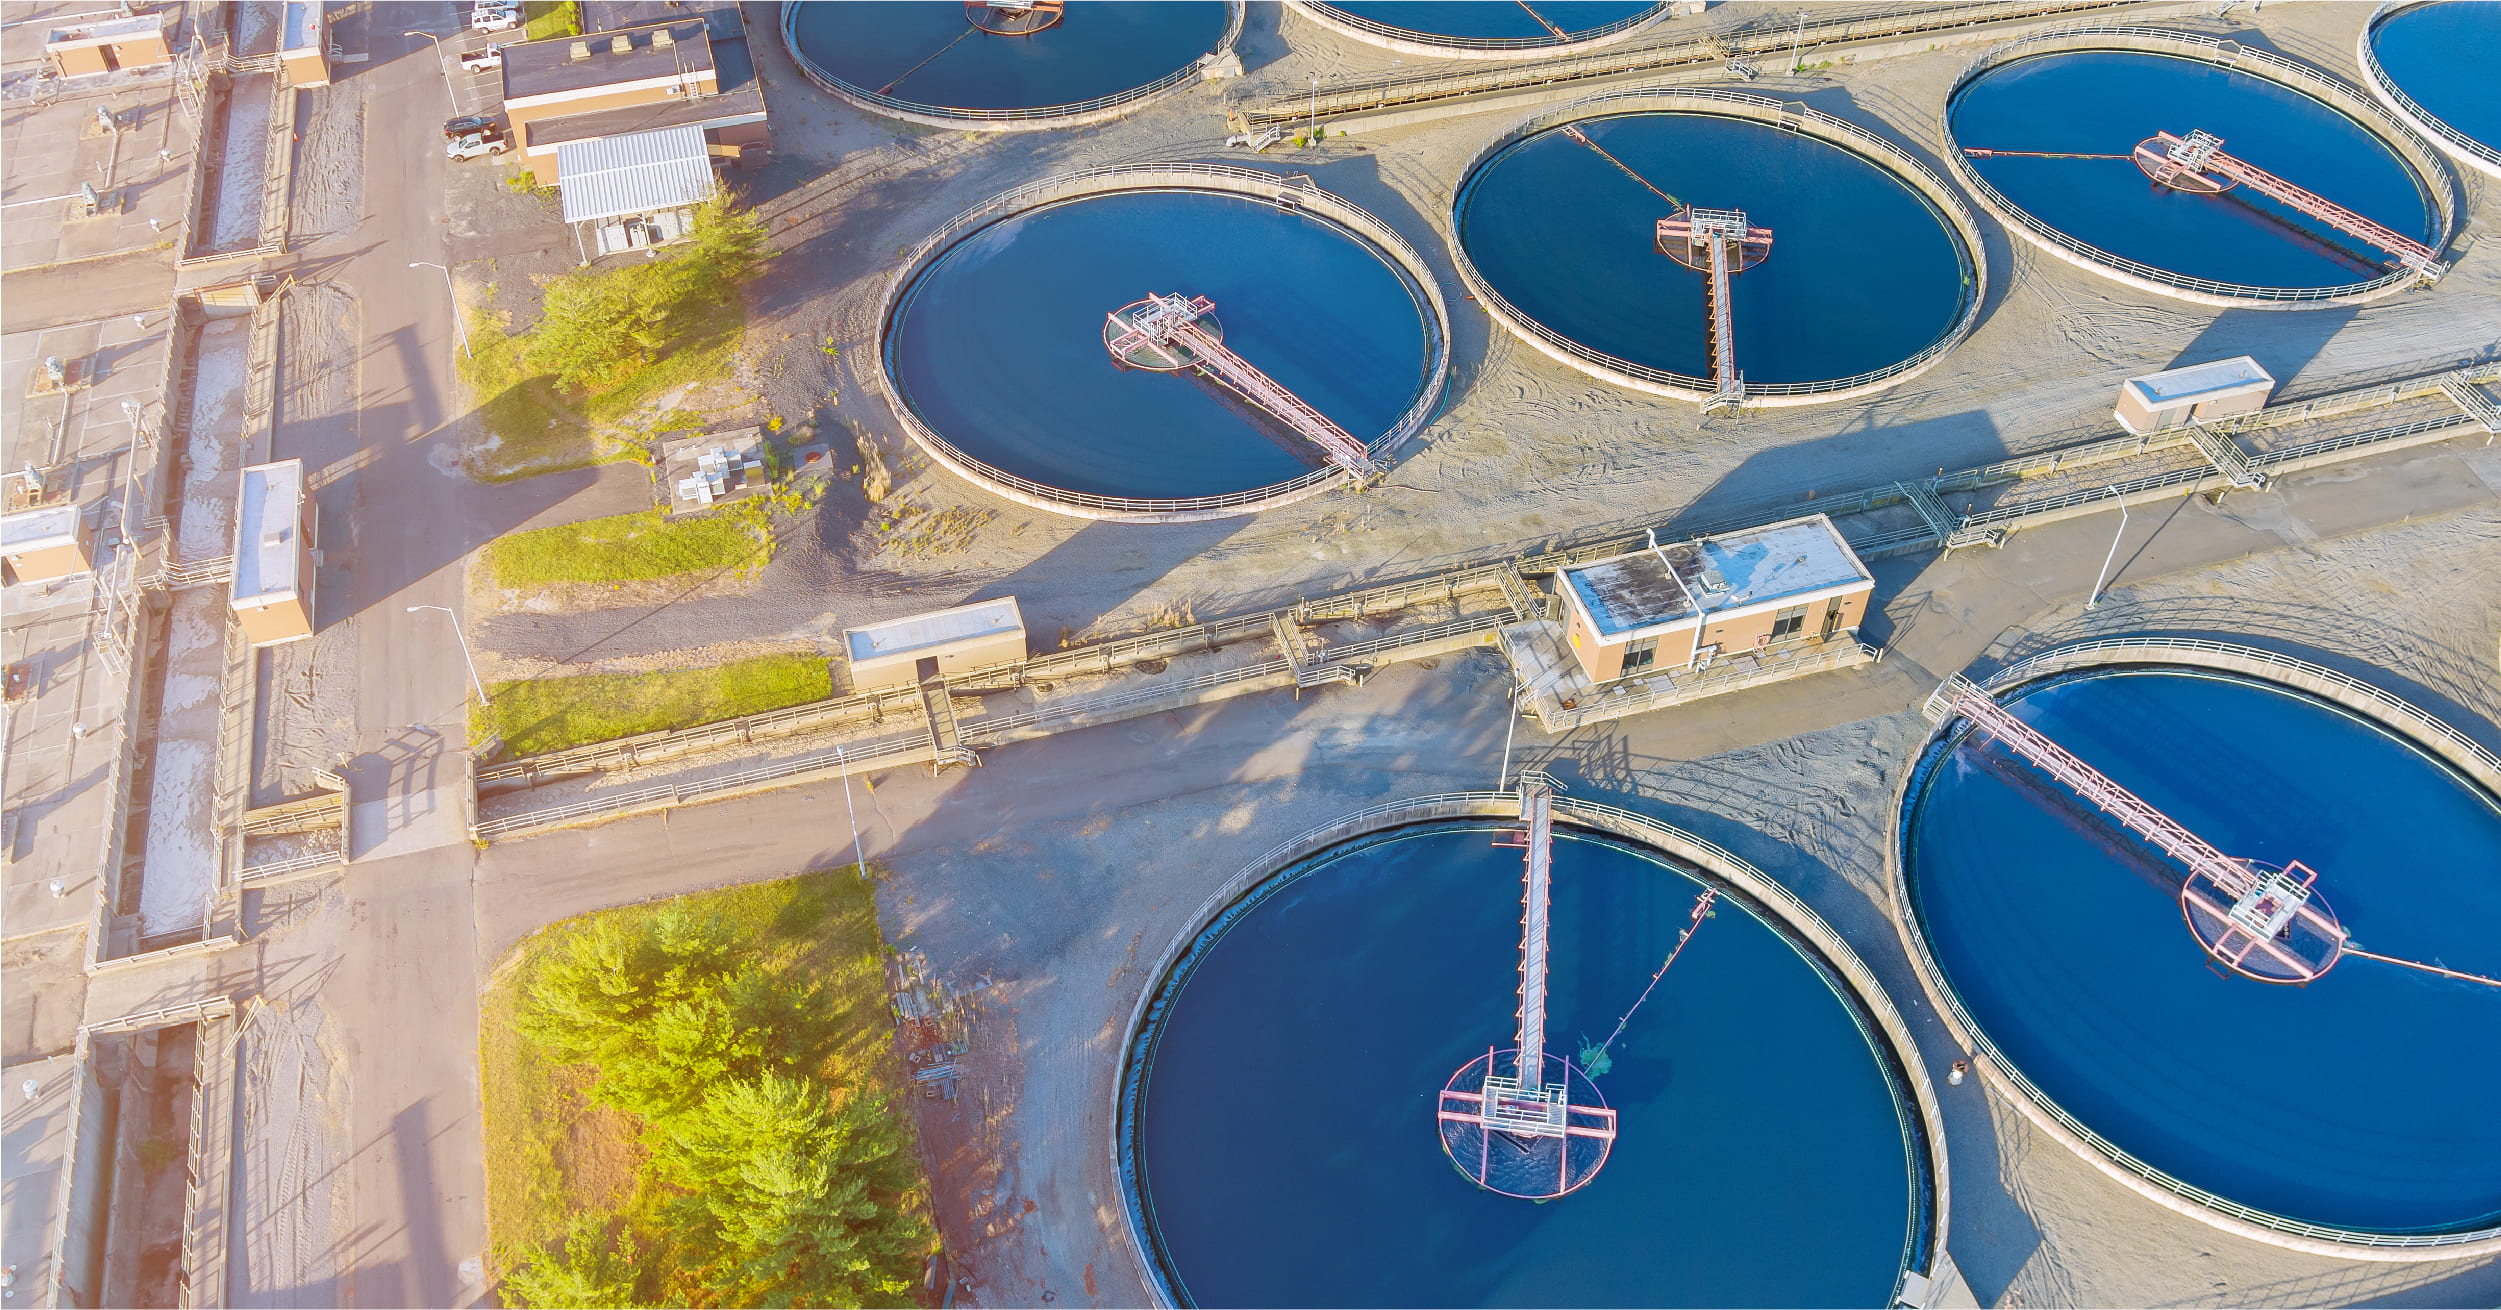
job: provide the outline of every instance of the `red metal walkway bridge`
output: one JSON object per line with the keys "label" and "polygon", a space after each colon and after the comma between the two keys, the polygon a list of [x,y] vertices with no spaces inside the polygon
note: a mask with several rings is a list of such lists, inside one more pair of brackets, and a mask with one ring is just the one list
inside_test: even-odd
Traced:
{"label": "red metal walkway bridge", "polygon": [[1694,207],[1665,192],[1585,134],[1577,125],[1565,124],[1560,132],[1591,150],[1674,208],[1672,215],[1657,221],[1654,250],[1705,275],[1706,352],[1710,362],[1713,392],[1702,404],[1706,414],[1741,409],[1745,398],[1744,379],[1736,361],[1729,279],[1767,259],[1773,239],[1772,229],[1750,225],[1743,210]]}
{"label": "red metal walkway bridge", "polygon": [[2280,868],[2256,860],[2225,855],[2174,819],[2092,767],[2019,718],[1974,683],[1955,674],[1928,699],[1923,711],[1936,723],[1961,715],[1984,737],[1993,738],[2188,869],[2179,899],[2189,928],[2209,955],[2239,974],[2270,983],[2305,983],[2325,973],[2346,950],[2347,932],[2315,892],[2316,873],[2296,861]]}
{"label": "red metal walkway bridge", "polygon": [[1363,442],[1223,344],[1218,334],[1203,323],[1214,310],[1214,303],[1205,296],[1186,297],[1176,294],[1152,294],[1108,313],[1104,335],[1106,347],[1118,366],[1168,372],[1192,370],[1228,388],[1292,433],[1307,441],[1361,483],[1384,472]]}
{"label": "red metal walkway bridge", "polygon": [[2201,130],[2192,130],[2185,138],[2163,131],[2135,146],[2132,159],[2156,184],[2194,193],[2215,194],[2240,184],[2388,253],[2396,265],[2412,270],[2426,282],[2437,282],[2445,267],[2429,247],[2306,189],[2222,151],[2222,138]]}
{"label": "red metal walkway bridge", "polygon": [[[1594,1085],[1564,1057],[1548,1055],[1544,1049],[1552,838],[1552,785],[1534,773],[1519,782],[1522,828],[1505,832],[1495,843],[1524,850],[1523,904],[1515,1049],[1507,1053],[1492,1049],[1455,1072],[1439,1094],[1436,1118],[1443,1145],[1455,1165],[1480,1186],[1505,1195],[1540,1200],[1561,1196],[1589,1182],[1604,1163],[1616,1134],[1616,1115],[1596,1093]],[[1550,1062],[1559,1067],[1561,1081],[1549,1081]],[[1574,1080],[1588,1095],[1576,1101]],[[1504,1054],[1513,1057],[1504,1073]]]}

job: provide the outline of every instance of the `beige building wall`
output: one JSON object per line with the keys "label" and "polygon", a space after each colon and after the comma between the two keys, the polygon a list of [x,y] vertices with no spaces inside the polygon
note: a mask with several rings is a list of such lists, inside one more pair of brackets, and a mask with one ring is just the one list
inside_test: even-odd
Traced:
{"label": "beige building wall", "polygon": [[39,581],[74,575],[86,571],[91,566],[83,540],[33,550],[7,557],[8,565],[18,580],[25,581]]}
{"label": "beige building wall", "polygon": [[953,676],[976,669],[1023,661],[1027,655],[1023,631],[1013,631],[962,640],[852,663],[849,671],[854,692],[917,685],[921,678],[920,660],[935,659],[939,676]]}
{"label": "beige building wall", "polygon": [[305,598],[291,595],[260,602],[239,600],[234,606],[234,613],[250,645],[259,646],[308,637],[313,633],[311,610]]}
{"label": "beige building wall", "polygon": [[286,80],[289,85],[301,87],[317,87],[329,85],[331,79],[327,58],[319,50],[303,50],[284,53],[281,60]]}
{"label": "beige building wall", "polygon": [[[1698,646],[1718,646],[1718,655],[1733,655],[1787,642],[1825,638],[1854,630],[1862,623],[1872,592],[1872,582],[1842,594],[1810,599],[1799,605],[1783,605],[1715,620],[1699,629],[1691,622],[1629,640],[1602,642],[1575,606],[1566,606],[1568,641],[1579,663],[1591,681],[1604,682],[1626,676],[1624,666],[1629,650],[1639,641],[1656,641],[1656,654],[1648,665],[1633,669],[1631,677],[1690,665]],[[1802,608],[1801,623],[1775,642],[1772,635],[1785,613]]]}

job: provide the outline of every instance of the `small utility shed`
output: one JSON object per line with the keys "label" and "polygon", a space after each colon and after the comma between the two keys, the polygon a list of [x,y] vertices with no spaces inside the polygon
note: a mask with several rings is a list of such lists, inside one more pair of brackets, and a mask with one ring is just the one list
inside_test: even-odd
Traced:
{"label": "small utility shed", "polygon": [[2276,382],[2251,356],[2239,356],[2126,379],[2114,415],[2124,429],[2139,436],[2201,420],[2252,412],[2263,408]]}
{"label": "small utility shed", "polygon": [[1662,545],[1563,569],[1557,587],[1566,602],[1568,643],[1587,676],[1598,683],[1641,674],[1647,670],[1706,665],[1723,652],[1740,653],[1856,633],[1872,590],[1872,577],[1825,515],[1817,514],[1712,537]]}
{"label": "small utility shed", "polygon": [[43,581],[82,573],[90,567],[89,538],[83,513],[76,504],[61,504],[0,517],[0,555],[4,555],[11,576],[18,581]]}
{"label": "small utility shed", "polygon": [[316,503],[304,493],[303,465],[300,459],[247,467],[242,470],[232,582],[232,608],[249,642],[256,647],[312,636],[316,571],[312,545],[318,532]]}
{"label": "small utility shed", "polygon": [[328,24],[323,0],[284,0],[279,59],[289,85],[304,87],[328,86],[331,79],[328,58]]}
{"label": "small utility shed", "polygon": [[[678,239],[691,227],[693,208],[713,196],[718,187],[703,129],[692,125],[561,144],[556,150],[564,219],[574,227],[584,262],[595,256],[648,247]],[[582,240],[586,225],[596,234],[595,250]]]}
{"label": "small utility shed", "polygon": [[66,78],[121,69],[165,64],[171,60],[166,38],[169,10],[154,13],[49,31],[45,44],[45,56],[57,75]]}
{"label": "small utility shed", "polygon": [[1026,659],[1025,631],[1016,598],[1005,597],[845,631],[845,642],[854,692],[918,684],[930,678]]}

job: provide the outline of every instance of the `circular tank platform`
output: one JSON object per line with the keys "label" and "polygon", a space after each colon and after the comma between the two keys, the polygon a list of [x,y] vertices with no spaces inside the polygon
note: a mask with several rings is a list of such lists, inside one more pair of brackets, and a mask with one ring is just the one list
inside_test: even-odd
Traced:
{"label": "circular tank platform", "polygon": [[[1854,955],[1792,895],[1725,852],[1611,807],[1555,801],[1546,1081],[1572,1083],[1576,1107],[1598,1101],[1617,1115],[1603,1170],[1583,1160],[1544,1203],[1478,1187],[1445,1144],[1436,1096],[1488,1058],[1511,1067],[1521,908],[1522,850],[1492,840],[1519,820],[1515,797],[1473,792],[1383,807],[1307,835],[1237,876],[1166,953],[1132,1023],[1117,1103],[1116,1155],[1134,1237],[1158,1299],[1177,1305],[1858,1305],[1887,1303],[1906,1269],[1928,1272],[1942,1247],[1942,1154],[1933,1095],[1903,1023]],[[1577,1066],[1585,1045],[1606,1037],[1667,956],[1705,887],[1719,888],[1717,906],[1611,1048],[1593,1087]],[[1533,1149],[1495,1133],[1494,1153]]]}
{"label": "circular tank platform", "polygon": [[2381,5],[2359,39],[2356,52],[2368,88],[2393,114],[2446,151],[2454,160],[2492,175],[2501,177],[2501,97],[2492,90],[2493,69],[2501,64],[2501,0],[2441,0],[2437,3],[2391,0]]}
{"label": "circular tank platform", "polygon": [[[2351,937],[2323,974],[2299,985],[2227,968],[2200,945],[2216,925],[2182,913],[2188,869],[1959,717],[1933,738],[1904,786],[1894,860],[1905,942],[1941,1010],[1953,1018],[1996,1088],[2047,1130],[2140,1192],[2246,1237],[2349,1259],[2445,1259],[2501,1248],[2501,1118],[2491,1113],[2501,1078],[2501,988],[2369,957],[2362,950],[2475,975],[2501,975],[2501,802],[2426,744],[2470,761],[2492,757],[2444,726],[2349,678],[2270,654],[2202,643],[2139,642],[2121,666],[2093,646],[2007,671],[1992,690],[2012,714],[2230,857],[2317,870],[2316,894]],[[2252,674],[2254,668],[2322,689],[2316,696]],[[2299,950],[2298,920],[2276,933],[2277,943]]]}
{"label": "circular tank platform", "polygon": [[946,225],[906,261],[886,292],[880,377],[899,422],[934,459],[991,490],[1034,507],[1090,518],[1180,522],[1256,512],[1348,481],[1342,466],[1239,394],[1196,371],[1161,368],[1108,350],[1107,316],[1152,295],[1211,300],[1200,329],[1385,459],[1431,420],[1448,373],[1448,312],[1419,255],[1382,221],[1339,197],[1256,170],[1183,163],[1134,166],[1051,178],[989,201]]}
{"label": "circular tank platform", "polygon": [[782,6],[783,41],[800,70],[823,89],[868,110],[933,125],[1011,130],[1069,126],[1119,116],[1156,94],[1198,81],[1201,60],[1229,49],[1243,26],[1242,0],[1069,0],[1053,18],[1047,6],[1002,9],[943,0],[842,0],[838,3],[793,3]]}
{"label": "circular tank platform", "polygon": [[1977,225],[1943,181],[1883,140],[1842,120],[1761,97],[1718,91],[1680,90],[1599,95],[1526,120],[1489,145],[1467,168],[1453,203],[1456,262],[1470,291],[1509,329],[1545,354],[1619,386],[1704,402],[1715,393],[1708,273],[1661,249],[1660,220],[1724,207],[1769,233],[1769,250],[1747,249],[1744,269],[1729,279],[1735,361],[1749,406],[1782,406],[1838,400],[1882,390],[1928,367],[1971,329],[1986,290]]}
{"label": "circular tank platform", "polygon": [[1950,163],[1974,195],[2012,231],[2056,257],[2139,287],[2206,304],[2289,308],[2365,300],[2402,290],[2419,280],[2394,254],[2248,185],[2213,186],[2201,173],[2182,173],[2178,185],[2158,185],[2135,156],[2160,134],[2219,136],[2225,153],[2437,252],[2447,244],[2453,219],[2447,172],[2440,159],[2371,100],[2316,72],[2232,43],[2148,29],[2043,34],[2004,45],[1967,67],[1948,96],[1944,116]]}
{"label": "circular tank platform", "polygon": [[1660,0],[1544,0],[1534,6],[1503,0],[1288,0],[1288,10],[1345,36],[1402,52],[1436,57],[1490,59],[1541,56],[1592,49],[1635,36],[1666,16],[1668,5]]}

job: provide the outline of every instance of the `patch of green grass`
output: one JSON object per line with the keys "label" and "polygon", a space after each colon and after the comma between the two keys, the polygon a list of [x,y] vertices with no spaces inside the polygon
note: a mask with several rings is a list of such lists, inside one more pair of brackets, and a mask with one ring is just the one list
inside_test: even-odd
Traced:
{"label": "patch of green grass", "polygon": [[[598,919],[652,917],[671,901],[611,909],[561,923],[521,944],[497,970],[481,998],[480,1062],[490,1245],[507,1268],[516,1253],[553,1240],[576,1213],[623,1208],[638,1228],[659,1224],[663,1210],[636,1177],[644,1156],[638,1120],[590,1102],[583,1095],[597,1075],[592,1066],[553,1064],[516,1030],[515,1015],[543,960],[578,929]],[[832,1036],[833,1053],[818,1074],[839,1085],[887,1087],[900,1113],[908,1091],[888,1028],[883,962],[886,951],[868,882],[850,867],[676,899],[698,914],[723,918],[768,968],[824,984],[824,1004],[811,1012]],[[648,1235],[656,1246],[665,1233]]]}
{"label": "patch of green grass", "polygon": [[583,522],[508,534],[490,544],[485,555],[495,586],[523,587],[565,582],[627,582],[762,566],[771,555],[769,526],[759,524],[760,515],[723,511],[701,516],[667,517],[655,509]]}
{"label": "patch of green grass", "polygon": [[489,309],[468,311],[469,350],[457,358],[461,373],[477,404],[491,441],[470,448],[467,471],[484,481],[499,482],[597,463],[603,457],[588,426],[559,400],[554,379],[528,370],[519,343],[504,330],[502,314]]}
{"label": "patch of green grass", "polygon": [[498,683],[493,687],[488,709],[474,720],[479,730],[501,735],[508,756],[530,755],[657,730],[684,728],[825,698],[832,693],[826,660],[815,653],[756,657],[707,668],[631,674],[573,676]]}
{"label": "patch of green grass", "polygon": [[582,401],[581,414],[596,425],[612,424],[657,395],[686,384],[728,377],[745,329],[744,298],[732,292],[708,302],[675,333],[666,353]]}
{"label": "patch of green grass", "polygon": [[582,14],[577,0],[526,0],[523,6],[524,22],[521,40],[536,40],[558,37],[577,36],[582,33]]}

